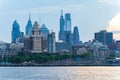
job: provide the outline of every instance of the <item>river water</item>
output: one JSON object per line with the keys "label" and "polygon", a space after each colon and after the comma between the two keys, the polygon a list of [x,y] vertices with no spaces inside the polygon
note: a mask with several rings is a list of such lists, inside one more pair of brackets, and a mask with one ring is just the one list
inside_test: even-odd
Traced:
{"label": "river water", "polygon": [[0,80],[120,80],[120,67],[101,67],[97,66],[99,67],[0,67]]}

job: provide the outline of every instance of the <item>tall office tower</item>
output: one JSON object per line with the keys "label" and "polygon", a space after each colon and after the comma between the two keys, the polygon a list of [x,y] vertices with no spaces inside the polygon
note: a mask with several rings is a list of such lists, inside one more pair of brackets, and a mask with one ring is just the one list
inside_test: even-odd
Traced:
{"label": "tall office tower", "polygon": [[43,39],[47,39],[47,35],[50,33],[48,28],[47,28],[45,24],[42,24],[41,28],[40,26],[40,31],[43,38]]}
{"label": "tall office tower", "polygon": [[79,31],[77,26],[74,27],[73,36],[73,45],[75,46],[79,46]]}
{"label": "tall office tower", "polygon": [[41,37],[42,39],[41,33],[39,27],[38,22],[35,22],[34,25],[31,35],[32,39],[32,52],[39,53],[43,52],[42,51],[41,46]]}
{"label": "tall office tower", "polygon": [[14,21],[12,27],[13,25],[12,30],[12,43],[16,43],[17,38],[19,37],[20,31],[20,27],[16,20]]}
{"label": "tall office tower", "polygon": [[96,32],[94,36],[95,38],[95,39],[104,44],[109,45],[113,43],[113,33],[111,32],[106,32],[106,30],[103,30],[101,31],[97,33]]}
{"label": "tall office tower", "polygon": [[18,40],[19,40],[19,43],[24,43],[24,32],[20,32]]}
{"label": "tall office tower", "polygon": [[25,31],[26,35],[26,36],[30,36],[30,34],[32,30],[32,26],[31,17],[29,13],[29,19],[27,24],[26,27]]}
{"label": "tall office tower", "polygon": [[60,27],[59,36],[59,40],[60,40],[64,39],[62,38],[64,30],[65,25],[65,21],[63,17],[63,11],[61,10],[60,23]]}
{"label": "tall office tower", "polygon": [[66,13],[65,16],[65,27],[64,31],[70,31],[71,33],[71,20],[70,13]]}
{"label": "tall office tower", "polygon": [[55,33],[53,32],[50,34],[48,34],[48,53],[55,53],[56,51],[55,38]]}

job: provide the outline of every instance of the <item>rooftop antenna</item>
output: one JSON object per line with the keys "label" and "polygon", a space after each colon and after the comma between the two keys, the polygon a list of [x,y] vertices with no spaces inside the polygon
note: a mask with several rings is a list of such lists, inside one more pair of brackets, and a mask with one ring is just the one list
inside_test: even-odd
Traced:
{"label": "rooftop antenna", "polygon": [[63,10],[61,10],[61,16],[63,16]]}
{"label": "rooftop antenna", "polygon": [[29,20],[31,20],[31,15],[29,11]]}

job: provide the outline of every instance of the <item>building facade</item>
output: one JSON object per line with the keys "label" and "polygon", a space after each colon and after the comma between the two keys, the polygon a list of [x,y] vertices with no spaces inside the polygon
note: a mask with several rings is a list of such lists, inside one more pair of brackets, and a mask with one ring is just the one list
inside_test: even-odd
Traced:
{"label": "building facade", "polygon": [[20,27],[16,20],[13,22],[12,29],[12,43],[16,43],[18,36],[19,38],[20,32]]}
{"label": "building facade", "polygon": [[65,16],[65,29],[63,30],[67,31],[71,31],[71,18],[70,13],[66,13]]}
{"label": "building facade", "polygon": [[73,46],[79,46],[80,45],[80,41],[79,43],[80,40],[79,39],[79,34],[78,27],[76,26],[74,27],[73,36]]}
{"label": "building facade", "polygon": [[55,38],[55,33],[53,32],[50,34],[48,34],[48,53],[55,53],[56,51]]}
{"label": "building facade", "polygon": [[103,44],[108,45],[108,46],[112,44],[113,42],[113,33],[111,32],[107,32],[106,30],[102,30],[102,31],[95,33],[95,40],[96,40],[102,43]]}
{"label": "building facade", "polygon": [[50,33],[48,28],[47,28],[45,24],[42,24],[41,28],[40,26],[40,31],[43,38],[43,39],[47,39],[47,35]]}
{"label": "building facade", "polygon": [[25,36],[24,43],[24,51],[27,52],[37,53],[41,53],[42,52],[41,41],[42,43],[42,38],[39,26],[37,22],[35,22],[31,33],[30,38],[29,36]]}
{"label": "building facade", "polygon": [[62,10],[61,12],[60,21],[60,25],[59,36],[59,40],[62,40],[66,43],[73,44],[73,34],[71,32],[71,18],[70,13],[66,13],[65,16],[65,17],[64,19],[63,12]]}
{"label": "building facade", "polygon": [[32,23],[31,18],[29,13],[29,19],[26,26],[25,30],[25,34],[26,36],[30,36],[30,34],[32,30]]}

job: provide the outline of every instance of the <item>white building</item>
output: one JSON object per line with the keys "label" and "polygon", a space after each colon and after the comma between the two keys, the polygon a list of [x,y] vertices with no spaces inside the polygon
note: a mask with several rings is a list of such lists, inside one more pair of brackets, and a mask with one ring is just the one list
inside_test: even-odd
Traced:
{"label": "white building", "polygon": [[32,52],[39,53],[43,52],[42,51],[41,46],[41,39],[42,37],[40,31],[39,26],[37,22],[35,22],[34,25],[31,35],[32,39]]}

